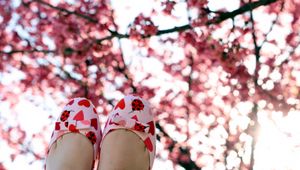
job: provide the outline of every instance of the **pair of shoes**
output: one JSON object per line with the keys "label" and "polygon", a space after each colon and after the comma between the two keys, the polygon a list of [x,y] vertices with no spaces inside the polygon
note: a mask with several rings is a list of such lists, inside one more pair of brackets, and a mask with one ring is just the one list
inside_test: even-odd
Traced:
{"label": "pair of shoes", "polygon": [[127,129],[133,132],[139,136],[144,143],[149,153],[150,159],[150,165],[149,169],[151,169],[154,160],[156,144],[155,143],[156,139],[155,130],[154,116],[150,109],[150,105],[147,101],[137,96],[129,95],[121,99],[110,114],[104,128],[103,133],[102,132],[97,112],[93,104],[88,99],[84,98],[75,98],[70,101],[63,109],[61,114],[55,123],[55,127],[53,132],[51,138],[49,146],[49,150],[54,142],[62,136],[68,133],[79,133],[83,135],[89,139],[93,146],[93,157],[94,161],[99,158],[99,154],[102,142],[106,135],[114,130],[119,129]]}

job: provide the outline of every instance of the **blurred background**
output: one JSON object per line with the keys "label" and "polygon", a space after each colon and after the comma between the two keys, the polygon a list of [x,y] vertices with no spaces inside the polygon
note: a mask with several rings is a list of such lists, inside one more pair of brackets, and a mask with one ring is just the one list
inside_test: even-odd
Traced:
{"label": "blurred background", "polygon": [[299,12],[300,4],[299,0],[173,0],[30,0],[0,0],[0,170],[31,169],[40,169],[44,167],[46,150],[53,127],[53,123],[59,115],[62,107],[70,98],[82,96],[90,99],[97,108],[102,125],[106,122],[107,115],[119,99],[127,94],[135,93],[149,100],[156,115],[157,153],[153,170],[200,170],[298,170],[300,166],[300,120],[299,107],[300,65],[299,32],[300,27]]}

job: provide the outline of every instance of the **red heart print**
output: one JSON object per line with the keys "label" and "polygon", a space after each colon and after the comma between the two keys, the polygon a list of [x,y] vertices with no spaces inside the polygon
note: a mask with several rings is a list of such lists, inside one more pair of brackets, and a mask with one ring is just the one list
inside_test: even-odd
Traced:
{"label": "red heart print", "polygon": [[133,119],[137,121],[138,121],[137,115],[132,116],[134,117],[130,117]]}
{"label": "red heart print", "polygon": [[74,103],[74,99],[70,101],[69,102],[67,105],[72,105]]}
{"label": "red heart print", "polygon": [[97,114],[97,112],[95,108],[93,108],[94,113]]}
{"label": "red heart print", "polygon": [[84,115],[82,110],[78,112],[73,119],[74,120],[81,121],[79,120],[84,120]]}
{"label": "red heart print", "polygon": [[90,106],[90,102],[88,100],[84,99],[78,102],[79,107],[80,106],[90,107],[88,106]]}
{"label": "red heart print", "polygon": [[92,119],[91,120],[91,126],[93,126],[97,131],[98,127],[98,122],[96,118]]}
{"label": "red heart print", "polygon": [[144,139],[144,143],[149,151],[152,152],[153,150],[153,146],[151,141],[149,137],[145,140]]}
{"label": "red heart print", "polygon": [[55,130],[60,130],[60,122],[56,122],[55,125]]}
{"label": "red heart print", "polygon": [[119,108],[122,110],[125,108],[125,100],[123,99],[119,101],[115,108],[115,110]]}
{"label": "red heart print", "polygon": [[149,132],[150,134],[154,135],[155,130],[154,123],[153,121],[147,123],[150,127]]}
{"label": "red heart print", "polygon": [[79,132],[76,128],[76,126],[72,124],[69,126],[69,131],[74,132]]}

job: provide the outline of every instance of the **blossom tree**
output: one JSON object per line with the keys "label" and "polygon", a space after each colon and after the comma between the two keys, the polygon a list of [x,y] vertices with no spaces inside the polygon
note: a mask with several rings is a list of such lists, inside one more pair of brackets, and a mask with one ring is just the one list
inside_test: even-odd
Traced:
{"label": "blossom tree", "polygon": [[[299,108],[299,88],[300,84],[299,69],[299,45],[300,3],[296,0],[243,0],[235,1],[236,8],[232,9],[223,8],[215,9],[213,3],[227,3],[227,1],[187,0],[183,1],[175,0],[150,1],[154,4],[149,13],[138,13],[129,23],[119,22],[118,17],[127,13],[120,14],[112,4],[113,1],[101,0],[25,0],[15,1],[5,0],[0,2],[0,69],[3,74],[18,70],[23,76],[11,86],[4,85],[0,75],[0,101],[9,101],[12,110],[19,101],[19,95],[26,92],[36,96],[50,95],[55,98],[58,92],[67,98],[82,96],[89,98],[96,106],[101,115],[106,115],[117,100],[109,94],[124,94],[135,93],[147,99],[152,103],[156,118],[157,138],[163,147],[157,154],[157,159],[169,159],[175,168],[180,167],[193,170],[202,169],[253,169],[256,159],[257,134],[261,125],[259,118],[265,116],[272,118],[274,110],[284,117]],[[0,137],[15,151],[11,156],[12,161],[18,155],[32,155],[35,161],[43,161],[46,153],[33,151],[26,140],[41,138],[47,147],[47,140],[42,132],[29,137],[18,124],[10,125],[0,123]],[[0,162],[0,169],[6,169],[5,164]],[[57,105],[62,105],[62,101],[57,100]],[[49,129],[49,125],[45,125],[45,129]]]}

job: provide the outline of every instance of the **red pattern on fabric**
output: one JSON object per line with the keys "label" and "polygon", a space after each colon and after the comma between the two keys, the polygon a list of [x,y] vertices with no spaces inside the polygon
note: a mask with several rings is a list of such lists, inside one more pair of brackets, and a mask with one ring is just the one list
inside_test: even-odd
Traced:
{"label": "red pattern on fabric", "polygon": [[59,122],[56,122],[55,125],[55,130],[60,130],[60,126]]}
{"label": "red pattern on fabric", "polygon": [[144,131],[146,127],[141,124],[136,122],[133,129],[141,132],[146,132]]}
{"label": "red pattern on fabric", "polygon": [[76,133],[80,131],[76,128],[76,126],[72,124],[71,124],[69,126],[69,131]]}
{"label": "red pattern on fabric", "polygon": [[75,116],[73,119],[74,120],[81,121],[79,120],[84,120],[84,114],[82,110],[80,110]]}
{"label": "red pattern on fabric", "polygon": [[149,137],[144,140],[144,144],[145,144],[147,149],[151,152],[153,151],[153,146],[151,141]]}
{"label": "red pattern on fabric", "polygon": [[137,121],[138,121],[138,119],[137,115],[132,116],[134,117],[130,117],[133,119]]}
{"label": "red pattern on fabric", "polygon": [[93,143],[91,144],[95,144],[97,140],[97,138],[94,132],[90,131],[86,134],[86,137]]}
{"label": "red pattern on fabric", "polygon": [[147,123],[148,124],[150,129],[149,128],[149,132],[152,136],[153,134],[154,136],[155,130],[154,122],[152,121]]}
{"label": "red pattern on fabric", "polygon": [[109,125],[113,125],[111,124],[116,125],[120,125],[118,123],[114,122],[111,120],[109,121]]}
{"label": "red pattern on fabric", "polygon": [[91,126],[93,126],[97,131],[98,129],[98,121],[95,117],[95,119],[91,119]]}
{"label": "red pattern on fabric", "polygon": [[144,109],[144,105],[142,101],[138,99],[135,99],[133,100],[131,106],[132,104],[132,110],[135,111],[140,111]]}
{"label": "red pattern on fabric", "polygon": [[66,111],[63,111],[60,117],[60,120],[64,122],[65,121],[69,118],[70,114],[70,111],[64,110]]}
{"label": "red pattern on fabric", "polygon": [[79,107],[80,106],[90,107],[90,102],[88,100],[84,99],[78,102]]}
{"label": "red pattern on fabric", "polygon": [[97,112],[95,108],[93,108],[94,113],[97,114]]}
{"label": "red pattern on fabric", "polygon": [[70,101],[69,102],[67,105],[72,105],[74,103],[74,99]]}
{"label": "red pattern on fabric", "polygon": [[119,108],[122,110],[125,108],[125,100],[123,99],[119,101],[115,108],[115,110]]}

